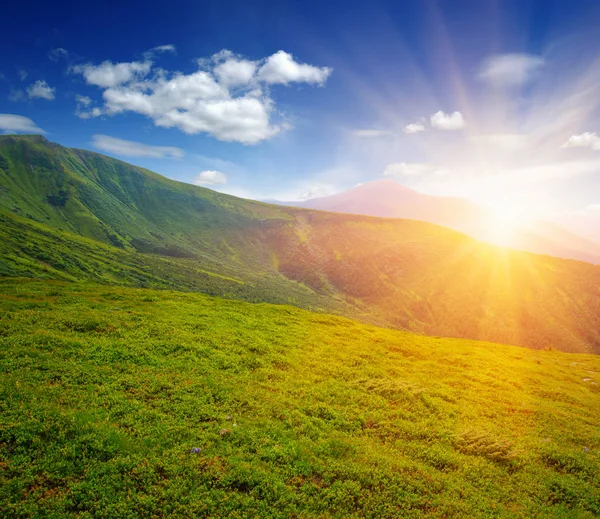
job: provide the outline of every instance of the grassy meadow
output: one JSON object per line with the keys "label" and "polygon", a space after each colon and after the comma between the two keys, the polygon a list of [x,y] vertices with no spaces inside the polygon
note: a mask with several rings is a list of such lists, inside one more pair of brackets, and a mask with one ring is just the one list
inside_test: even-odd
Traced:
{"label": "grassy meadow", "polygon": [[545,351],[458,339],[444,339],[373,327],[340,317],[284,306],[228,300],[195,293],[127,288],[60,281],[1,278],[0,291],[0,517],[219,517],[374,518],[593,518],[600,514],[600,357]]}

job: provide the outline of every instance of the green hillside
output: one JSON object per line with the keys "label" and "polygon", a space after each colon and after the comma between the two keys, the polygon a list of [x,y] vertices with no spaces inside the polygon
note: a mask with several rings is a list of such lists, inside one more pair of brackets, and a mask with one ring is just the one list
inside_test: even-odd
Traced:
{"label": "green hillside", "polygon": [[416,221],[373,218],[282,207],[245,200],[168,179],[138,167],[94,153],[62,147],[39,136],[8,136],[0,136],[0,275],[91,281],[107,284],[199,291],[228,298],[291,304],[304,308],[323,310],[382,325],[423,334],[476,339],[576,352],[600,352],[600,266],[513,251],[487,245],[445,228]]}
{"label": "green hillside", "polygon": [[0,284],[0,509],[1,517],[197,517],[548,518],[593,518],[600,514],[600,358],[461,340],[431,338],[368,326],[342,318],[308,312],[292,307],[230,301],[192,293],[132,289],[60,282],[4,279]]}
{"label": "green hillside", "polygon": [[173,181],[154,173],[96,153],[67,148],[48,142],[43,136],[0,136],[0,183],[2,187],[1,206],[14,213],[65,231],[119,247],[177,257],[213,256],[221,260],[235,261],[243,251],[247,260],[264,262],[260,248],[252,239],[265,221],[271,218],[290,219],[289,215],[274,206],[247,201],[188,184]]}
{"label": "green hillside", "polygon": [[101,283],[193,291],[254,302],[268,302],[282,304],[292,304],[313,310],[336,309],[351,314],[352,308],[331,297],[319,294],[302,284],[291,281],[275,272],[269,276],[261,271],[224,265],[206,258],[176,258],[154,254],[141,254],[130,250],[118,248],[52,228],[25,218],[18,217],[0,212],[0,276],[13,276],[74,281],[83,280]]}

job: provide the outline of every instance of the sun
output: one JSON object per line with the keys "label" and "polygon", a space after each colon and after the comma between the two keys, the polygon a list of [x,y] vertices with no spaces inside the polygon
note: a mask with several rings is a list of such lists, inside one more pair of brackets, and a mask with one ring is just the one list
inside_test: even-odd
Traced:
{"label": "sun", "polygon": [[487,218],[483,225],[481,238],[485,241],[505,247],[517,247],[523,232],[531,222],[531,217],[525,209],[519,208],[511,204],[506,206],[498,206],[490,208]]}

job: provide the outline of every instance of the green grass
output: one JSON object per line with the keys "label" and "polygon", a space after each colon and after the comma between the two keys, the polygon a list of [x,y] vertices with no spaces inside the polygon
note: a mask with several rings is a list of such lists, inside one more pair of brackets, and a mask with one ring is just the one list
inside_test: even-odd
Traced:
{"label": "green grass", "polygon": [[307,312],[294,307],[239,302],[190,293],[123,288],[49,281],[3,279],[0,283],[0,513],[3,517],[240,517],[591,518],[600,514],[600,357],[533,350],[497,344],[420,336],[363,325],[343,318]]}
{"label": "green grass", "polygon": [[350,313],[352,309],[342,301],[315,292],[301,283],[293,282],[276,272],[264,272],[247,268],[236,269],[213,260],[201,258],[193,259],[165,257],[153,254],[143,254],[110,246],[91,239],[78,236],[0,211],[0,276],[41,278],[74,281],[89,281],[104,284],[203,292],[207,294],[255,302],[262,301],[280,304],[294,304],[308,309]]}

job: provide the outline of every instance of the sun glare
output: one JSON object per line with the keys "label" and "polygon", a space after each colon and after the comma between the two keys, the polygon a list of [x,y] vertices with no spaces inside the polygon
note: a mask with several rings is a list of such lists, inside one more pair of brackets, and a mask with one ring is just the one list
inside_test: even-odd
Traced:
{"label": "sun glare", "polygon": [[481,238],[488,242],[505,247],[514,247],[518,245],[519,235],[532,221],[532,217],[525,210],[518,208],[513,205],[491,207],[490,215],[483,227]]}

